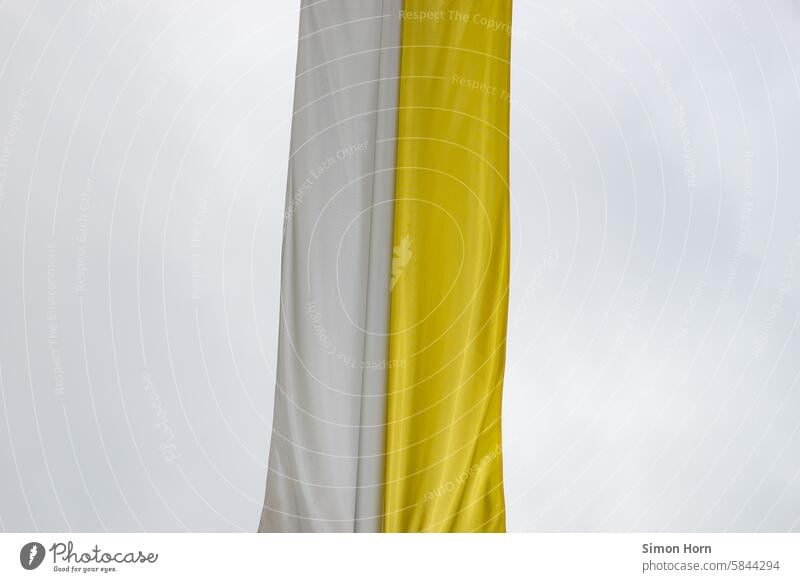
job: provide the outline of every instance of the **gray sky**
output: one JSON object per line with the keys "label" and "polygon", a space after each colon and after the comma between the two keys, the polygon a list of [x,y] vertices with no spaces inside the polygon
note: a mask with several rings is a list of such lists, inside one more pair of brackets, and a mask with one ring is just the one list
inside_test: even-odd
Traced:
{"label": "gray sky", "polygon": [[[800,163],[800,3],[788,0],[769,2],[516,2],[514,12],[512,115],[513,270],[504,417],[505,471],[509,529],[518,531],[595,530],[800,531],[800,334]],[[0,5],[0,451],[0,528],[7,530],[254,531],[260,514],[271,420],[277,328],[279,260],[299,3],[152,3],[104,0],[41,4],[10,0]]]}

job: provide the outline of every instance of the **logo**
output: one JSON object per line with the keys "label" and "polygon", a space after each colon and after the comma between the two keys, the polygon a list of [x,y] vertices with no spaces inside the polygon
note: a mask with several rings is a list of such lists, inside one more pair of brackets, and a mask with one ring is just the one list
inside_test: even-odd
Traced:
{"label": "logo", "polygon": [[43,545],[37,542],[29,542],[23,546],[20,552],[20,562],[23,568],[27,570],[32,570],[38,567],[43,561],[46,553]]}
{"label": "logo", "polygon": [[401,276],[405,268],[410,262],[413,255],[412,247],[413,239],[407,234],[402,237],[399,245],[394,246],[393,250],[391,282],[390,283],[390,291],[394,288]]}

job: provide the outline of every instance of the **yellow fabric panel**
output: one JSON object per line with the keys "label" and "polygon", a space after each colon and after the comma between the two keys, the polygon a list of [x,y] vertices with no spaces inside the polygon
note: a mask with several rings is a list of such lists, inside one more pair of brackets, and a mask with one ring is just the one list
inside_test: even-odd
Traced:
{"label": "yellow fabric panel", "polygon": [[501,444],[501,406],[508,304],[509,254],[508,130],[509,120],[511,0],[405,0],[399,107],[393,269],[390,324],[388,390],[384,508],[384,531],[505,532]]}

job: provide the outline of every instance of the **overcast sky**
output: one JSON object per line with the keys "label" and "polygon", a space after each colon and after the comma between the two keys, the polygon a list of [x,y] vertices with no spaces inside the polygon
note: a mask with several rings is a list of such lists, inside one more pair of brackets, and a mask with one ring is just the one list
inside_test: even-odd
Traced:
{"label": "overcast sky", "polygon": [[[800,162],[800,4],[796,1],[515,1],[512,68],[512,281],[504,412],[504,458],[510,531],[800,531]],[[48,3],[0,2],[0,475],[0,530],[255,531],[262,502],[273,401],[281,238],[299,2],[141,2],[106,0]]]}

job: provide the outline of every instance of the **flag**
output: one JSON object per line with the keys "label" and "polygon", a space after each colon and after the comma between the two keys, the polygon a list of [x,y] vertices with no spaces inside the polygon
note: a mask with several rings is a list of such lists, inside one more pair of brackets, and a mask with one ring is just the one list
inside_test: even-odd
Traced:
{"label": "flag", "polygon": [[274,415],[265,496],[259,531],[344,532],[502,532],[505,528],[501,435],[501,411],[509,285],[509,145],[511,0],[476,3],[469,0],[307,0],[302,1],[282,255],[280,318]]}

